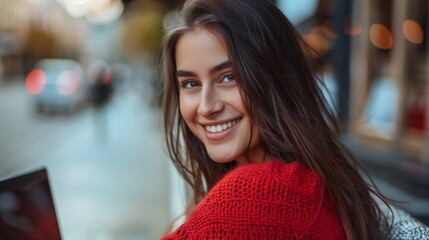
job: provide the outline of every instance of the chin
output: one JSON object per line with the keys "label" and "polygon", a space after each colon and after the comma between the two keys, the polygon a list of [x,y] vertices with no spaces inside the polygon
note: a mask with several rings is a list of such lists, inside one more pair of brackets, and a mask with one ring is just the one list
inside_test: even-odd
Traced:
{"label": "chin", "polygon": [[214,162],[219,163],[227,163],[235,161],[235,158],[231,156],[224,156],[214,155],[209,153],[209,156]]}
{"label": "chin", "polygon": [[217,163],[223,163],[221,164],[228,163],[235,161],[234,159],[223,159],[225,158],[220,159],[212,158],[213,161]]}

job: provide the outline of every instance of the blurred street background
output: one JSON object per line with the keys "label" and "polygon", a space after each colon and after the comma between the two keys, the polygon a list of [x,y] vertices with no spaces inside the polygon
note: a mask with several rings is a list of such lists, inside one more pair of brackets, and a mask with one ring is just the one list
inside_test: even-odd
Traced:
{"label": "blurred street background", "polygon": [[[159,73],[159,50],[164,30],[175,23],[175,9],[184,1],[176,0],[16,0],[0,2],[0,179],[47,167],[60,229],[64,240],[133,239],[158,239],[164,234],[172,220],[182,212],[185,203],[184,185],[172,166],[165,152],[162,130],[161,92],[162,82]],[[332,109],[337,112],[341,123],[344,142],[368,170],[381,192],[392,199],[403,201],[397,205],[429,225],[429,158],[428,109],[429,72],[428,51],[429,5],[427,0],[404,1],[400,0],[276,0],[276,4],[281,8],[316,53],[307,56],[317,60],[317,68],[326,86],[325,92]]]}
{"label": "blurred street background", "polygon": [[[161,86],[156,78],[157,58],[162,33],[165,14],[176,6],[169,2],[153,1],[92,1],[18,0],[20,1],[0,1],[0,179],[47,167],[60,229],[63,239],[79,240],[108,239],[158,239],[165,233],[173,218],[180,214],[181,204],[177,205],[177,210],[173,209],[175,191],[180,191],[180,186],[171,189],[180,180],[175,174],[163,149],[159,91]],[[56,80],[57,76],[62,76],[62,80]]]}

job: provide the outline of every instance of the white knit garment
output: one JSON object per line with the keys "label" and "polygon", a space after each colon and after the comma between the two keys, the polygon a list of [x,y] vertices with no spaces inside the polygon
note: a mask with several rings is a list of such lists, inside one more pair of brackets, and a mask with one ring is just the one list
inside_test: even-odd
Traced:
{"label": "white knit garment", "polygon": [[429,227],[425,225],[404,211],[391,205],[392,212],[389,211],[387,206],[383,203],[380,203],[381,210],[387,213],[388,221],[392,223],[392,228],[389,234],[388,230],[386,226],[382,226],[382,232],[386,239],[395,240],[429,240]]}

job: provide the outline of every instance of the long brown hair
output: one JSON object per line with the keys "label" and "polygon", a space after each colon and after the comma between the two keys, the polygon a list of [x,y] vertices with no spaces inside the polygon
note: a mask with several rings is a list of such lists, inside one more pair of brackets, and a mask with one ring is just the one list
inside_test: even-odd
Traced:
{"label": "long brown hair", "polygon": [[310,67],[303,51],[305,44],[295,29],[283,14],[270,0],[192,0],[185,3],[180,13],[180,21],[178,26],[168,32],[164,40],[163,59],[164,81],[164,126],[169,154],[179,172],[190,185],[194,192],[193,203],[199,202],[218,180],[233,167],[234,163],[223,164],[217,163],[210,159],[203,144],[189,129],[179,111],[179,88],[175,75],[176,69],[175,54],[177,42],[183,34],[196,28],[206,28],[219,34],[226,43],[235,76],[245,107],[254,124],[259,130],[260,143],[268,156],[288,162],[296,161],[318,172],[326,184],[327,189],[333,197],[348,239],[382,239],[380,232],[380,224],[387,224],[386,218],[373,198],[373,195],[383,199],[381,195],[367,184],[359,174],[358,170],[359,164],[347,150],[339,140],[339,129],[335,114],[329,108],[320,90],[317,77]]}

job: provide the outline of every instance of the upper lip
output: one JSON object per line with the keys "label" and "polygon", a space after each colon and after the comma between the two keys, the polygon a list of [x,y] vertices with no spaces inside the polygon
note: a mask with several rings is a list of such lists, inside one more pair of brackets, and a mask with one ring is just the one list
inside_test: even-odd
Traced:
{"label": "upper lip", "polygon": [[204,126],[212,126],[219,125],[230,122],[236,120],[238,120],[242,118],[242,116],[238,117],[237,117],[226,120],[222,120],[210,122],[201,122],[200,124]]}

